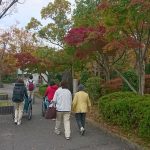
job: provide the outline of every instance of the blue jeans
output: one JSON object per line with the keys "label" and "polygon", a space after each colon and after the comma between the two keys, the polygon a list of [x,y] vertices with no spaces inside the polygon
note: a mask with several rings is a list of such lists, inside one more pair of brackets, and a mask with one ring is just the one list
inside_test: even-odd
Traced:
{"label": "blue jeans", "polygon": [[76,113],[75,116],[77,124],[80,130],[81,127],[83,127],[84,129],[85,125],[85,121],[86,113]]}
{"label": "blue jeans", "polygon": [[51,102],[48,101],[47,96],[44,101],[45,105],[46,110],[47,109],[51,103]]}

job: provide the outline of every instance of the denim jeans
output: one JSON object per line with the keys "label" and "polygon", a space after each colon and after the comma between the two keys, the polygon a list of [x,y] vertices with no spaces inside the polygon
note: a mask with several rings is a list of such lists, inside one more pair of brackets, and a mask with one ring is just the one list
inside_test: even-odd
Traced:
{"label": "denim jeans", "polygon": [[86,113],[76,113],[75,116],[77,123],[77,124],[80,130],[81,127],[85,128],[85,121]]}
{"label": "denim jeans", "polygon": [[48,108],[51,103],[50,100],[49,102],[47,97],[46,96],[44,101],[45,105],[45,108],[48,109]]}

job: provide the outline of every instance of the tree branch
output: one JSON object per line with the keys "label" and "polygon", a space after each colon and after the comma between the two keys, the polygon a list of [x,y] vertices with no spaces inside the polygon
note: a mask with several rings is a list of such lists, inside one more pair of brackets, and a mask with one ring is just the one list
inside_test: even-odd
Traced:
{"label": "tree branch", "polygon": [[150,29],[149,29],[148,33],[148,37],[147,40],[144,51],[142,59],[144,59],[144,57],[146,54],[148,47],[148,46],[150,43]]}
{"label": "tree branch", "polygon": [[131,26],[129,24],[129,29],[131,33],[135,40],[137,39],[137,38],[133,31],[132,30]]}
{"label": "tree branch", "polygon": [[[9,9],[16,3],[19,1],[17,0],[13,0],[15,1],[12,1],[8,7],[4,10],[0,16],[0,19],[4,16]],[[2,0],[1,1],[2,3]]]}
{"label": "tree branch", "polygon": [[124,50],[121,56],[115,60],[114,61],[112,65],[113,65],[117,62],[124,56],[125,52],[125,50]]}
{"label": "tree branch", "polygon": [[0,6],[2,4],[2,0],[0,0]]}
{"label": "tree branch", "polygon": [[137,94],[137,92],[134,88],[124,76],[116,69],[113,70],[116,71],[119,76],[124,80],[132,91]]}

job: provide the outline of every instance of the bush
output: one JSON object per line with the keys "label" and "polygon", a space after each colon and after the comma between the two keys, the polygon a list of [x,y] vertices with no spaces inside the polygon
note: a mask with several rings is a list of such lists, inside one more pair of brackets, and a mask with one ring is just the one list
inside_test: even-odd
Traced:
{"label": "bush", "polygon": [[42,85],[39,86],[39,91],[40,95],[44,96],[45,91],[48,85],[46,84]]}
{"label": "bush", "polygon": [[92,77],[88,79],[85,85],[86,89],[86,90],[89,94],[90,97],[93,102],[98,102],[98,100],[101,95],[101,85],[100,87],[101,79],[98,77]]}
{"label": "bush", "polygon": [[89,72],[88,74],[87,70],[83,70],[81,73],[80,83],[81,82],[83,84],[85,84],[89,77]]}
{"label": "bush", "polygon": [[149,94],[150,94],[150,75],[145,75],[145,84],[144,93]]}
{"label": "bush", "polygon": [[[103,93],[102,95],[108,94],[113,92],[124,91],[128,91],[126,90],[130,91],[130,90],[127,84],[125,82],[124,84],[122,79],[118,77],[118,78],[113,79],[107,82],[103,83],[102,88],[102,93]],[[150,75],[148,74],[146,75],[145,76],[145,84],[144,93],[146,94],[150,94]],[[135,87],[139,86],[137,85],[138,83],[136,80],[135,83],[134,87]],[[130,83],[133,85],[133,82]]]}
{"label": "bush", "polygon": [[[138,78],[135,72],[131,70],[126,71],[128,72],[123,73],[123,75],[129,82],[134,88],[136,91],[138,88]],[[131,91],[131,90],[127,84],[123,81],[123,85],[122,90],[125,91]]]}
{"label": "bush", "polygon": [[123,83],[121,78],[117,78],[113,79],[109,81],[104,83],[102,87],[103,95],[108,94],[114,92],[116,92],[121,91],[122,87],[122,85]]}
{"label": "bush", "polygon": [[105,119],[113,124],[117,125],[123,128],[123,129],[133,131],[139,135],[140,137],[150,139],[150,95],[147,95],[143,96],[137,95],[131,92],[117,92],[101,97],[99,100],[99,109]]}
{"label": "bush", "polygon": [[150,64],[146,64],[145,67],[145,74],[150,74]]}
{"label": "bush", "polygon": [[15,77],[11,75],[9,76],[7,75],[2,77],[2,82],[5,83],[11,83],[15,81]]}

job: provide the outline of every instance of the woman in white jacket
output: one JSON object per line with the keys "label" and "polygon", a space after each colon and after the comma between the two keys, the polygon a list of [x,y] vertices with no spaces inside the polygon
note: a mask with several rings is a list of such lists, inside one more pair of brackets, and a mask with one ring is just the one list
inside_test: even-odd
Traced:
{"label": "woman in white jacket", "polygon": [[71,111],[72,99],[72,95],[70,91],[69,91],[67,87],[67,83],[64,81],[61,82],[61,87],[57,89],[54,95],[53,100],[54,101],[56,105],[57,115],[56,119],[55,132],[56,134],[60,134],[60,128],[62,120],[63,117],[64,128],[65,132],[65,137],[68,141],[70,138],[71,131],[70,128],[70,117]]}

